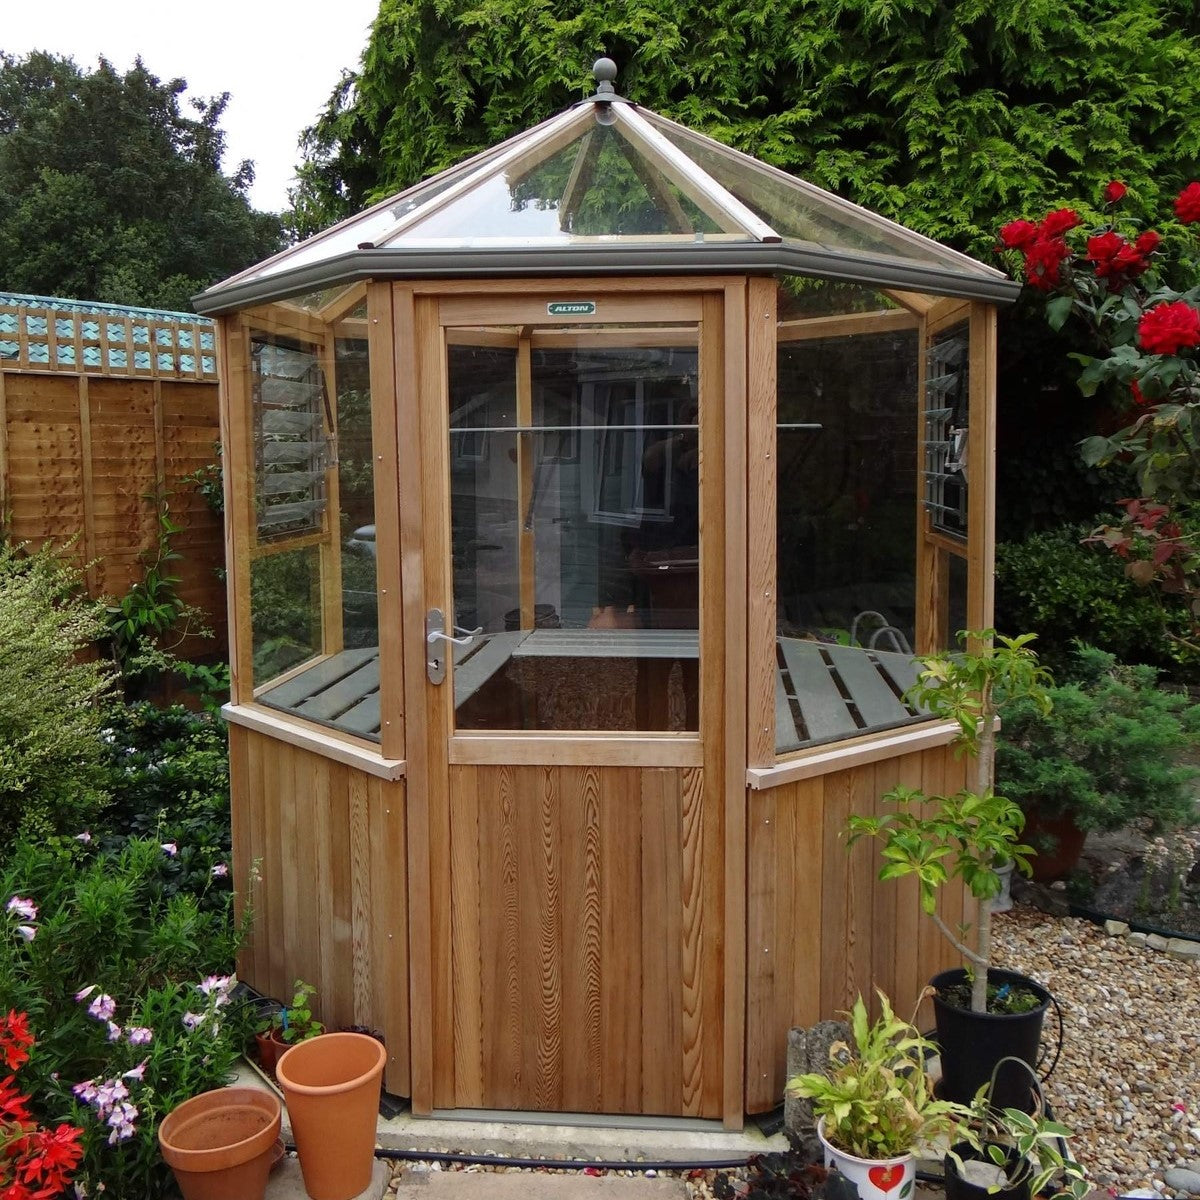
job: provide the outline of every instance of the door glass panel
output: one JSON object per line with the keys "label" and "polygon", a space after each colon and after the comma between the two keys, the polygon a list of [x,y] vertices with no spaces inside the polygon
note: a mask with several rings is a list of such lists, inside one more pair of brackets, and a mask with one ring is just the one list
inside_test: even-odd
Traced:
{"label": "door glass panel", "polygon": [[464,646],[450,646],[458,729],[480,730],[697,731],[699,713],[699,383],[696,327],[574,327],[568,331],[450,330],[447,339],[454,621],[461,631],[483,630]]}

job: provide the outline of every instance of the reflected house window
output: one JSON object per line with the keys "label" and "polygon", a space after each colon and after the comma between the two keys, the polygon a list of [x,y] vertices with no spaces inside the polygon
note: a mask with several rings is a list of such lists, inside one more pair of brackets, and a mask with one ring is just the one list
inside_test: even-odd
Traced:
{"label": "reflected house window", "polygon": [[[699,488],[697,355],[694,330],[654,335],[657,345],[640,345],[638,331],[615,328],[580,333],[580,344],[567,350],[533,332],[523,353],[518,330],[505,346],[500,331],[455,330],[448,347],[451,502],[455,625],[484,631],[471,645],[453,652],[457,726],[464,729],[575,729],[695,731],[698,727]],[[685,344],[660,344],[678,336]]]}

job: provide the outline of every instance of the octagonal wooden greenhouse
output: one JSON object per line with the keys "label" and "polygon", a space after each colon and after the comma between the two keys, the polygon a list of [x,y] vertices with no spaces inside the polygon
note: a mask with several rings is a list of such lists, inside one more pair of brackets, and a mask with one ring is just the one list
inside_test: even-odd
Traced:
{"label": "octagonal wooden greenhouse", "polygon": [[[420,1114],[465,1109],[687,1116],[738,1124],[782,1098],[786,1029],[833,1015],[876,984],[906,1009],[947,953],[909,886],[875,883],[875,850],[839,840],[848,813],[871,811],[895,783],[954,789],[964,770],[947,749],[953,730],[907,702],[914,654],[948,645],[953,630],[988,625],[991,615],[995,306],[1016,292],[1000,273],[620,98],[605,79],[593,98],[207,291],[198,307],[220,318],[233,697],[230,707],[236,871],[256,869],[253,934],[240,971],[259,990],[285,996],[297,976],[315,983],[326,1022],[379,1026],[388,1041],[387,1087]],[[945,916],[961,919],[962,895],[947,895]]]}

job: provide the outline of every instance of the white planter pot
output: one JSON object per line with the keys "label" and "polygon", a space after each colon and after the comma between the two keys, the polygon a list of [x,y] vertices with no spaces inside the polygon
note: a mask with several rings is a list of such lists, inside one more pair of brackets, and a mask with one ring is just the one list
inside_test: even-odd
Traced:
{"label": "white planter pot", "polygon": [[1000,893],[990,902],[990,908],[993,913],[1001,913],[1010,911],[1013,906],[1011,894],[1011,882],[1014,868],[1014,864],[1010,861],[999,867],[993,869],[995,874],[999,877],[1001,885]]}
{"label": "white planter pot", "polygon": [[830,1144],[824,1136],[824,1118],[818,1120],[817,1133],[824,1150],[825,1167],[834,1167],[857,1187],[860,1200],[908,1200],[913,1193],[916,1171],[916,1158],[911,1153],[895,1158],[879,1160],[864,1159],[849,1154]]}

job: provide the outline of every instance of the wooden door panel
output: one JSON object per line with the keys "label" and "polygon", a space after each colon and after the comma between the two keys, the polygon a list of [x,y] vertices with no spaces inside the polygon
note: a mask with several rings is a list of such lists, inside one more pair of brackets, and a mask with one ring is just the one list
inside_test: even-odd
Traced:
{"label": "wooden door panel", "polygon": [[721,889],[706,885],[705,874],[720,873],[711,851],[720,841],[705,836],[702,770],[662,768],[452,766],[450,774],[453,875],[451,900],[455,987],[452,1043],[439,1039],[436,1052],[454,1058],[434,1074],[454,1076],[454,1106],[650,1114],[721,1116]]}

